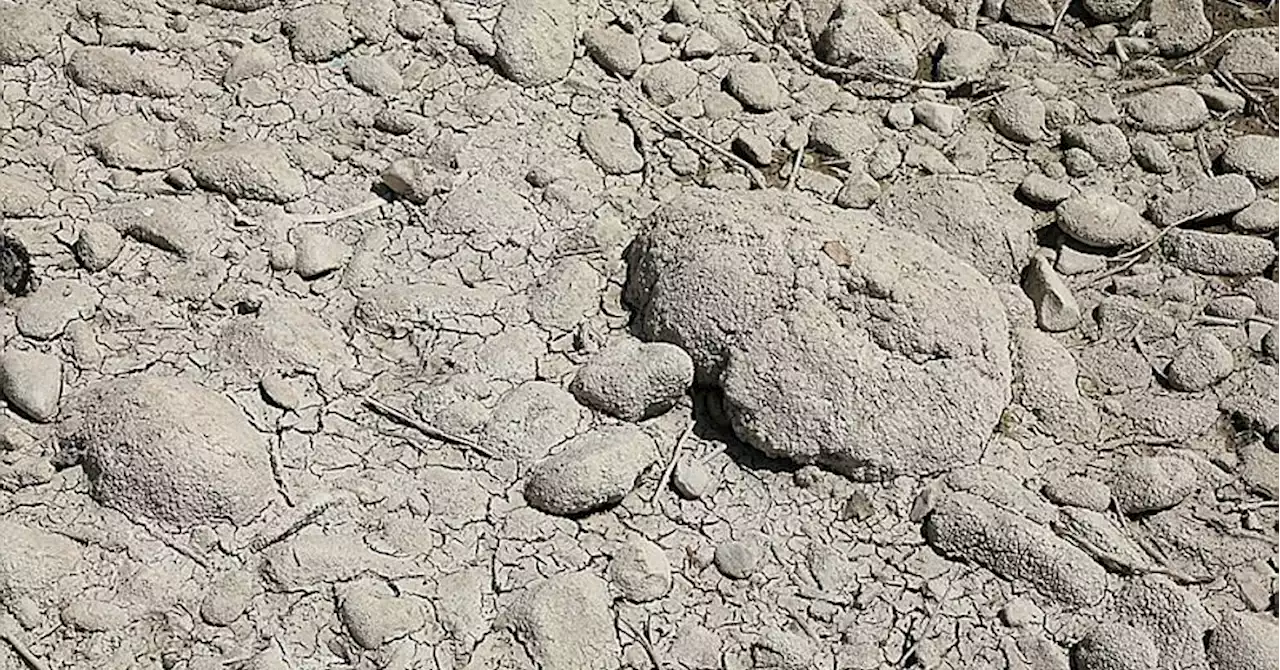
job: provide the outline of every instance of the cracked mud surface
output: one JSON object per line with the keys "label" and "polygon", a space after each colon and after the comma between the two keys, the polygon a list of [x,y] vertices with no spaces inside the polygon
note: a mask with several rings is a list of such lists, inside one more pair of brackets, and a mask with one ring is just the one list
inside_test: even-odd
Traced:
{"label": "cracked mud surface", "polygon": [[0,0],[0,613],[0,670],[428,669],[1259,670],[1277,669],[1277,319],[1278,35],[1274,5],[1220,0],[635,0],[354,0],[310,4],[272,0]]}

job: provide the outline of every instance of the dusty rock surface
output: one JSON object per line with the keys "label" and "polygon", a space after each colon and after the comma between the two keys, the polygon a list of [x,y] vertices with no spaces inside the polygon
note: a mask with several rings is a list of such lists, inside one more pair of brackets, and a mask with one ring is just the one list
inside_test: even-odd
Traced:
{"label": "dusty rock surface", "polygon": [[484,0],[0,0],[0,670],[409,670],[1068,670],[1274,670],[1277,651],[1278,428],[1278,39],[1276,6],[1254,0]]}

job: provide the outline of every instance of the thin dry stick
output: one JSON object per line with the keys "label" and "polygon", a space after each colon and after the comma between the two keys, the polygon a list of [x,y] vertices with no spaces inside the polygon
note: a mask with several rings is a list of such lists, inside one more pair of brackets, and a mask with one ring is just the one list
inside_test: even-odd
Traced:
{"label": "thin dry stick", "polygon": [[791,190],[794,186],[798,178],[799,173],[804,155],[805,147],[802,146],[796,150],[794,159],[791,165],[791,169],[783,190]]}
{"label": "thin dry stick", "polygon": [[1173,229],[1198,220],[1206,214],[1208,210],[1201,210],[1195,214],[1166,226],[1159,231],[1152,239],[1136,248],[1118,255],[1109,260],[1113,262],[1129,259],[1124,264],[1100,274],[1088,283],[1086,287],[1095,286],[1116,275],[1123,273],[1138,263],[1141,259],[1142,254],[1156,245]]}
{"label": "thin dry stick", "polygon": [[1072,0],[1063,0],[1059,9],[1052,27],[1050,31],[1051,34],[1055,34],[1058,32],[1062,22],[1069,9]]}
{"label": "thin dry stick", "polygon": [[948,583],[947,587],[939,598],[937,606],[928,616],[922,629],[921,633],[911,645],[905,650],[894,667],[905,667],[910,660],[930,633],[937,618],[957,580],[954,580]]}
{"label": "thin dry stick", "polygon": [[49,670],[48,665],[34,655],[27,646],[7,631],[0,631],[0,640],[8,644],[27,666],[32,670]]}
{"label": "thin dry stick", "polygon": [[635,90],[627,83],[615,75],[623,89],[628,93],[627,97],[639,100],[651,111],[657,115],[664,123],[674,128],[687,137],[697,141],[721,157],[734,163],[746,171],[754,186],[762,189],[768,186],[763,174],[746,160],[727,150],[691,129],[652,102],[640,92]]}
{"label": "thin dry stick", "polygon": [[650,660],[656,670],[665,670],[665,665],[660,655],[649,638],[649,627],[647,621],[645,626],[646,630],[645,635],[641,635],[631,624],[623,619],[618,618],[618,622],[626,629],[627,634],[639,643],[646,653]]}
{"label": "thin dry stick", "polygon": [[655,499],[669,482],[681,452],[684,443],[687,437],[692,431],[695,421],[690,420],[680,435],[674,448],[671,457],[666,465],[653,495],[650,499],[651,501]]}
{"label": "thin dry stick", "polygon": [[323,503],[314,508],[281,532],[271,536],[260,536],[251,541],[248,545],[236,553],[250,552],[257,553],[296,534],[308,525],[314,523],[325,511],[340,504],[341,500],[331,500]]}
{"label": "thin dry stick", "polygon": [[328,223],[379,209],[389,202],[381,197],[374,197],[364,202],[335,212],[303,215],[292,215],[288,218],[297,223],[312,224]]}
{"label": "thin dry stick", "polygon": [[1194,53],[1174,64],[1171,69],[1177,70],[1182,68],[1191,63],[1200,61],[1206,55],[1219,48],[1229,39],[1234,35],[1236,29],[1233,28]]}
{"label": "thin dry stick", "polygon": [[413,429],[429,438],[468,448],[484,456],[492,458],[493,454],[480,446],[474,440],[449,433],[413,417],[402,411],[372,398],[365,398],[364,403],[372,411],[400,424]]}

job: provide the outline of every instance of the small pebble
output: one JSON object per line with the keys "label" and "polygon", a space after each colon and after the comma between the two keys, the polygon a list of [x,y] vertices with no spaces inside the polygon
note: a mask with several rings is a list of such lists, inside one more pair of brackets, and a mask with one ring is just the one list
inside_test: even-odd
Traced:
{"label": "small pebble", "polygon": [[746,579],[755,573],[760,559],[758,552],[746,543],[737,541],[729,541],[716,547],[714,555],[714,562],[718,570],[726,577],[736,580]]}
{"label": "small pebble", "polygon": [[81,230],[72,248],[77,259],[87,271],[96,272],[106,269],[118,256],[124,245],[123,236],[112,226],[97,220],[91,220]]}
{"label": "small pebble", "polygon": [[41,352],[10,350],[0,354],[0,390],[12,408],[28,418],[39,423],[49,423],[57,417],[63,387],[62,380],[62,363],[58,358]]}
{"label": "small pebble", "polygon": [[1229,349],[1215,336],[1206,332],[1200,332],[1195,335],[1190,343],[1182,348],[1169,363],[1165,372],[1169,385],[1176,390],[1194,392],[1206,389],[1229,375],[1234,367],[1234,357]]}
{"label": "small pebble", "polygon": [[318,230],[303,230],[296,235],[294,245],[296,250],[294,266],[294,270],[301,278],[309,280],[318,278],[341,267],[350,250],[346,244]]}
{"label": "small pebble", "polygon": [[678,494],[688,499],[700,499],[710,494],[715,487],[715,478],[710,468],[700,459],[687,457],[679,460],[673,469],[671,483]]}

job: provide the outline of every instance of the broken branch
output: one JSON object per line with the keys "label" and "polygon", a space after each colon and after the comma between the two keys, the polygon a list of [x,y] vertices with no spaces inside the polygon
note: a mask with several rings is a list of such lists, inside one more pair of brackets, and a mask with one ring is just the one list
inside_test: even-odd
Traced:
{"label": "broken branch", "polygon": [[402,411],[372,398],[364,398],[365,406],[380,415],[404,426],[411,428],[429,438],[470,449],[486,457],[493,458],[493,454],[480,446],[474,440],[449,433],[413,417]]}

